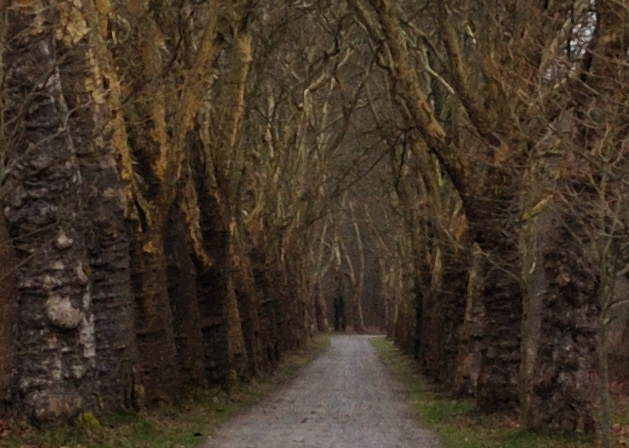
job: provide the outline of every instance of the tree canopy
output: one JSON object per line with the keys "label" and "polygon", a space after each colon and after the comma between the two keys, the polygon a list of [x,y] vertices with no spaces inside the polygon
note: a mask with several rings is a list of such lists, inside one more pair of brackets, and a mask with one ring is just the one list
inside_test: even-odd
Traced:
{"label": "tree canopy", "polygon": [[474,395],[479,412],[520,409],[529,429],[594,430],[592,371],[598,368],[606,385],[608,340],[626,327],[627,211],[623,198],[627,188],[629,6],[619,0],[450,0],[438,2],[397,0],[287,1],[2,0],[0,138],[4,238],[10,246],[1,253],[7,267],[0,304],[0,389],[9,389],[7,404],[35,421],[65,420],[89,410],[107,411],[120,406],[142,407],[163,399],[176,399],[187,384],[222,385],[271,370],[285,350],[302,344],[314,331],[327,331],[335,297],[344,296],[350,331],[380,328],[418,358],[424,374],[460,394]]}

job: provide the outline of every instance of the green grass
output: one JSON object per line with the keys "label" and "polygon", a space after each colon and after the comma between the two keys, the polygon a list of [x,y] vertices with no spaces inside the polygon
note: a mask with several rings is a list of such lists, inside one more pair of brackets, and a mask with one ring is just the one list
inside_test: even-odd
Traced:
{"label": "green grass", "polygon": [[8,448],[190,448],[198,446],[206,437],[210,435],[219,423],[243,411],[259,401],[295,375],[304,366],[325,350],[331,341],[327,335],[319,335],[298,351],[286,354],[283,360],[271,376],[253,379],[250,383],[238,384],[230,394],[220,390],[194,391],[178,406],[161,405],[161,407],[140,413],[121,411],[100,419],[61,427],[41,427],[36,429],[24,424],[16,424],[12,431],[16,435],[0,440],[0,447]]}
{"label": "green grass", "polygon": [[407,387],[410,403],[416,411],[422,426],[437,433],[446,448],[582,448],[595,446],[590,435],[563,435],[529,432],[520,427],[515,417],[503,415],[483,416],[475,413],[473,401],[452,399],[435,388],[427,384],[417,372],[414,362],[383,337],[376,337],[371,340],[384,362],[394,371],[396,375]]}

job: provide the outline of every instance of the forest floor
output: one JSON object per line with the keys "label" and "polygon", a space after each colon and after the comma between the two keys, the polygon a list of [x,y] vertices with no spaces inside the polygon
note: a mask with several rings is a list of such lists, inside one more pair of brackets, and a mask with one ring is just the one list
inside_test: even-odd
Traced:
{"label": "forest floor", "polygon": [[[532,432],[525,429],[517,415],[501,413],[489,415],[482,415],[475,411],[475,400],[455,398],[450,394],[436,386],[427,383],[419,372],[418,363],[383,337],[376,337],[371,340],[382,358],[383,362],[393,370],[396,376],[407,388],[408,400],[416,412],[422,425],[438,434],[444,448],[597,448],[602,445],[596,434],[562,433],[547,431]],[[629,447],[629,381],[621,382],[615,381],[611,383],[613,424],[613,448]],[[595,418],[600,418],[600,409],[595,399]]]}
{"label": "forest floor", "polygon": [[[416,362],[383,337],[318,335],[301,349],[287,354],[272,375],[237,384],[231,395],[219,390],[195,391],[178,405],[164,405],[140,414],[122,411],[97,421],[78,421],[68,426],[35,428],[0,418],[0,448],[328,448],[367,448],[371,447],[402,448],[593,448],[601,446],[595,435],[578,434],[532,433],[522,427],[517,416],[498,414],[484,417],[475,413],[473,400],[455,399],[422,379]],[[613,383],[614,447],[629,447],[629,381]]]}
{"label": "forest floor", "polygon": [[354,448],[358,447],[417,448],[431,448],[440,446],[438,439],[433,433],[418,427],[415,413],[407,401],[406,388],[381,361],[368,336],[333,336],[330,348],[301,372],[297,378],[280,391],[244,413],[225,423],[214,435],[199,448]]}

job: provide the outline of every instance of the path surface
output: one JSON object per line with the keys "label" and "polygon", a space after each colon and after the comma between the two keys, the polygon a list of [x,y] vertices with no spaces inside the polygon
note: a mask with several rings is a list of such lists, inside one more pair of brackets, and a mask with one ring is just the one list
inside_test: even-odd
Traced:
{"label": "path surface", "polygon": [[331,347],[298,375],[298,377],[276,394],[239,416],[225,423],[213,438],[208,439],[202,448],[434,448],[439,445],[434,435],[417,427],[413,410],[407,405],[404,388],[392,375],[380,360],[367,336],[337,336],[332,338]]}

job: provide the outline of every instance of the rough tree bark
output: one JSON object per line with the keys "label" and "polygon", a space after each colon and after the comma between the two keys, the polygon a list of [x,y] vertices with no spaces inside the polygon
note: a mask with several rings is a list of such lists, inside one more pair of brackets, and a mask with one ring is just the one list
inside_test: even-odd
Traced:
{"label": "rough tree bark", "polygon": [[177,396],[180,391],[179,375],[175,342],[172,312],[167,287],[167,262],[164,250],[164,228],[155,224],[134,236],[131,253],[132,264],[134,268],[132,275],[132,284],[135,295],[135,330],[140,361],[140,381],[142,382],[147,400],[169,401]]}
{"label": "rough tree bark", "polygon": [[82,39],[64,40],[64,45],[58,57],[61,62],[62,84],[69,109],[74,111],[70,116],[68,122],[81,174],[86,186],[83,214],[90,223],[84,231],[87,254],[87,266],[85,270],[89,272],[96,337],[96,391],[99,408],[106,411],[132,404],[134,390],[137,355],[135,336],[133,329],[133,297],[130,280],[129,229],[127,222],[127,201],[116,161],[118,151],[111,98],[116,99],[119,92],[109,95],[109,89],[117,89],[116,77],[106,46],[97,11],[92,1],[84,0],[80,7],[74,4],[75,12],[80,12],[90,30]]}
{"label": "rough tree bark", "polygon": [[443,250],[439,249],[432,275],[433,280],[431,296],[435,302],[431,304],[430,313],[427,309],[422,316],[422,326],[426,334],[422,356],[424,373],[433,381],[450,385],[454,382],[456,370],[455,366],[459,344],[459,332],[464,319],[466,280],[466,255],[445,245]]}
{"label": "rough tree bark", "polygon": [[[195,256],[196,283],[201,319],[201,327],[205,349],[206,378],[210,384],[226,384],[230,370],[244,371],[246,358],[242,333],[238,333],[240,318],[235,295],[229,298],[235,303],[230,306],[228,304],[229,235],[229,230],[224,222],[221,207],[213,195],[211,183],[212,176],[208,174],[208,163],[203,141],[198,140],[191,147],[191,168],[199,204],[200,218],[200,228],[204,249],[212,261],[211,267]],[[234,329],[231,336],[229,330],[231,325]],[[233,311],[228,317],[228,307]],[[233,339],[231,347],[229,341],[230,337]]]}
{"label": "rough tree bark", "polygon": [[17,317],[17,293],[14,270],[17,266],[15,252],[9,236],[4,216],[0,216],[0,259],[2,266],[0,270],[0,413],[10,406],[10,382],[14,367],[14,358],[17,345],[15,329]]}
{"label": "rough tree bark", "polygon": [[599,310],[596,303],[598,278],[592,257],[583,241],[576,240],[574,234],[584,235],[577,222],[567,214],[563,216],[567,220],[559,219],[553,210],[545,209],[533,218],[526,228],[524,245],[524,271],[527,288],[526,312],[523,319],[522,374],[523,378],[522,403],[524,417],[528,427],[536,429],[553,427],[568,431],[590,431],[594,429],[594,420],[592,410],[593,385],[590,376],[592,370]]}
{"label": "rough tree bark", "polygon": [[205,350],[201,328],[201,319],[196,286],[197,282],[195,265],[192,261],[185,214],[179,201],[175,201],[171,207],[167,228],[167,236],[165,242],[165,253],[168,260],[167,272],[168,276],[168,292],[170,299],[170,307],[173,313],[173,323],[178,362],[183,383],[195,387],[201,387],[207,383],[205,375],[204,356]]}
{"label": "rough tree bark", "polygon": [[481,350],[481,343],[483,331],[482,318],[484,314],[481,297],[483,281],[480,277],[482,270],[482,264],[486,262],[478,246],[474,244],[471,254],[471,261],[468,269],[465,311],[464,317],[459,336],[459,346],[456,363],[453,390],[458,395],[474,397],[476,390],[480,370]]}
{"label": "rough tree bark", "polygon": [[236,291],[238,299],[240,314],[242,321],[241,325],[247,351],[249,370],[252,375],[258,375],[267,370],[267,365],[263,356],[263,350],[261,337],[260,306],[260,297],[255,287],[255,276],[250,256],[243,248],[244,243],[241,241],[243,230],[238,231],[238,237],[234,243],[239,244],[231,250],[238,250],[237,258],[233,259],[232,263],[237,260],[237,265],[232,267],[237,270],[235,274],[238,284]]}
{"label": "rough tree bark", "polygon": [[272,286],[272,279],[269,278],[269,268],[267,265],[267,257],[264,251],[257,247],[252,253],[252,259],[256,288],[260,295],[260,324],[261,338],[263,345],[263,349],[266,361],[272,366],[276,365],[279,360],[280,353],[278,340],[279,336],[279,330],[277,322],[278,317],[277,302],[277,298],[275,290]]}
{"label": "rough tree bark", "polygon": [[478,409],[482,412],[489,413],[501,410],[511,410],[517,407],[519,400],[518,392],[520,359],[520,330],[522,315],[522,290],[518,276],[521,261],[516,236],[514,205],[516,197],[516,187],[513,183],[513,173],[504,173],[496,172],[488,175],[491,192],[487,191],[485,197],[468,198],[470,205],[466,210],[470,226],[470,231],[486,259],[481,277],[484,278],[482,300],[484,312],[483,329],[481,344],[481,365],[477,386],[476,400]]}
{"label": "rough tree bark", "polygon": [[10,155],[13,162],[7,175],[8,191],[4,205],[4,213],[20,264],[16,274],[18,291],[18,349],[16,355],[16,373],[13,385],[14,399],[21,412],[38,421],[67,420],[93,405],[95,350],[94,322],[85,243],[82,233],[85,219],[82,189],[84,185],[67,124],[69,112],[62,90],[61,74],[56,63],[58,44],[55,34],[72,39],[65,33],[73,30],[61,26],[58,14],[71,5],[61,3],[42,8],[39,4],[16,2],[10,4],[8,14],[8,41],[4,59],[8,100],[4,115],[10,140]]}

